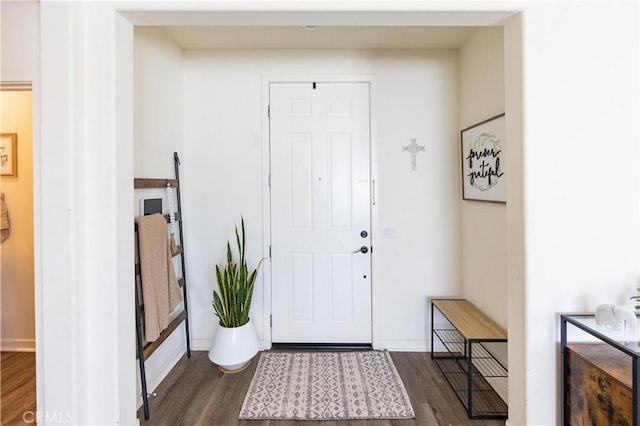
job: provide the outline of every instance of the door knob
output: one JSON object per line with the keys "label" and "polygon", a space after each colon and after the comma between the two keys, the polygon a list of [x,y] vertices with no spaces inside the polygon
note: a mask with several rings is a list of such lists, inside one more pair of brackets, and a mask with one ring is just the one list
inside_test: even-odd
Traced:
{"label": "door knob", "polygon": [[367,246],[362,246],[362,247],[352,253],[357,253],[359,252],[364,254],[368,253],[369,250]]}

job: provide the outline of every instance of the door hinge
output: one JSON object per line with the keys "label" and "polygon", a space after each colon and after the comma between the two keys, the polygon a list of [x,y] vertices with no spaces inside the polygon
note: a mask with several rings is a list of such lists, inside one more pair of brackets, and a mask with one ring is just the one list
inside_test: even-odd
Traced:
{"label": "door hinge", "polygon": [[268,174],[268,186],[271,187],[271,174]]}
{"label": "door hinge", "polygon": [[272,315],[270,315],[270,321],[269,321],[270,323],[270,327],[272,327],[273,323]]}
{"label": "door hinge", "polygon": [[268,105],[267,110],[268,116],[270,119],[270,105]]}
{"label": "door hinge", "polygon": [[273,257],[272,256],[272,249],[270,244],[269,249],[269,258]]}

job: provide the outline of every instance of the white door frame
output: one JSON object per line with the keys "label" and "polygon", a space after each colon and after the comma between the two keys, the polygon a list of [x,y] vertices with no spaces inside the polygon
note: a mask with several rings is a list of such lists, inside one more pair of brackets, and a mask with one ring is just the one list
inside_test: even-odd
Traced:
{"label": "white door frame", "polygon": [[[376,200],[377,160],[377,132],[375,120],[375,76],[371,74],[337,74],[333,75],[295,74],[276,74],[274,75],[263,76],[261,85],[262,137],[262,183],[263,203],[262,207],[263,217],[263,252],[265,258],[269,258],[269,254],[271,242],[271,206],[269,181],[270,161],[270,121],[267,113],[270,99],[269,89],[271,83],[297,83],[314,81],[319,82],[334,82],[353,83],[360,82],[369,83],[370,91],[370,151],[371,201],[370,209],[371,219],[371,246],[374,246],[376,236],[375,229],[380,229],[378,225],[378,212]],[[272,345],[271,321],[272,305],[271,261],[263,263],[262,273],[264,293],[263,306],[264,317],[262,322],[265,323],[263,349],[270,349]],[[372,345],[374,349],[378,349],[377,340],[377,331],[376,308],[378,299],[376,286],[377,264],[375,249],[371,255],[371,327]]]}

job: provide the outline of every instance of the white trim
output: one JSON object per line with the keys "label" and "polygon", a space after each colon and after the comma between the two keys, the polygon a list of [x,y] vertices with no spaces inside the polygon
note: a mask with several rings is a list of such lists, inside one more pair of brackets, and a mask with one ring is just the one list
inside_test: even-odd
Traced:
{"label": "white trim", "polygon": [[[110,127],[117,142],[113,148],[113,156],[115,171],[115,193],[111,194],[113,200],[118,206],[118,212],[114,217],[117,221],[116,231],[118,241],[133,241],[130,226],[134,210],[133,196],[134,118],[134,53],[134,25],[116,10],[113,16],[112,26],[114,36],[112,57],[114,62],[112,73],[114,118],[115,123]],[[115,289],[112,309],[116,312],[116,322],[119,330],[114,336],[118,347],[113,350],[113,355],[116,359],[114,370],[120,376],[113,383],[117,388],[114,400],[117,405],[117,412],[112,414],[120,424],[130,423],[136,416],[134,409],[136,389],[135,382],[136,363],[131,363],[135,349],[134,310],[129,308],[134,301],[134,291],[135,279],[131,273],[134,255],[133,244],[124,245],[116,244],[117,253],[115,259],[117,263],[115,271],[118,284]],[[175,336],[181,336],[180,341],[184,342],[184,333],[175,333]],[[182,353],[186,350],[186,344],[179,346]],[[165,374],[159,376],[164,379]]]}
{"label": "white trim", "polygon": [[263,95],[266,93],[268,103],[269,89],[269,83],[297,83],[310,82],[333,83],[372,83],[375,79],[375,74],[311,74],[305,73],[303,74],[280,74],[266,75],[262,77]]}
{"label": "white trim", "polygon": [[4,352],[35,352],[35,339],[2,339],[0,343],[0,350]]}
{"label": "white trim", "polygon": [[430,345],[430,341],[426,340],[381,340],[372,347],[377,350],[383,350],[402,352],[429,352]]}
{"label": "white trim", "polygon": [[31,76],[32,84],[32,114],[33,132],[32,136],[33,204],[34,248],[34,299],[35,321],[35,338],[34,347],[36,354],[35,358],[36,364],[36,406],[40,407],[44,397],[44,363],[45,355],[43,349],[44,330],[42,262],[43,253],[42,244],[43,237],[42,224],[43,211],[42,204],[42,175],[41,171],[42,159],[41,116],[41,86],[39,73],[35,73]]}
{"label": "white trim", "polygon": [[271,348],[272,339],[271,330],[271,262],[270,255],[271,233],[271,210],[270,187],[269,183],[270,177],[270,120],[268,115],[269,101],[269,79],[263,77],[261,84],[261,118],[262,140],[262,187],[263,191],[262,200],[262,229],[263,257],[265,260],[262,264],[262,269],[261,273],[263,284],[263,339],[261,342],[261,347]]}
{"label": "white trim", "polygon": [[[269,89],[271,83],[298,83],[302,82],[343,83],[369,83],[369,147],[370,155],[369,164],[371,181],[377,179],[377,149],[377,130],[373,119],[374,115],[374,103],[373,96],[376,78],[375,74],[304,74],[272,74],[262,76],[261,89],[262,120],[263,184],[263,257],[269,258],[269,247],[271,243],[271,209],[269,180],[270,166],[270,120],[267,114],[270,100]],[[265,326],[264,338],[261,342],[261,347],[269,350],[272,346],[272,340],[270,322],[272,311],[271,259],[263,264],[263,275],[264,297],[263,311],[264,315],[263,322]],[[374,250],[371,257],[371,343],[375,347],[376,326],[375,269],[376,259]],[[372,246],[374,239],[374,229],[378,229],[377,222],[377,206],[370,204],[370,233]],[[373,183],[371,186],[373,192]]]}
{"label": "white trim", "polygon": [[[32,81],[7,81],[4,79],[0,83],[0,90],[5,91],[32,91]],[[4,77],[4,73],[3,76]]]}
{"label": "white trim", "polygon": [[523,8],[513,2],[493,1],[493,6],[487,2],[469,7],[469,1],[378,1],[290,1],[244,1],[190,2],[188,11],[179,7],[158,9],[157,2],[138,3],[126,10],[122,7],[122,14],[136,25],[247,25],[276,26],[280,25],[353,26],[501,26]]}
{"label": "white trim", "polygon": [[212,344],[213,340],[213,338],[192,338],[190,343],[191,347],[191,351],[208,351],[210,348]]}
{"label": "white trim", "polygon": [[377,107],[378,103],[375,90],[376,86],[376,76],[372,74],[368,76],[369,80],[369,100],[370,106],[369,110],[370,116],[369,120],[370,128],[370,179],[371,183],[370,188],[370,243],[372,248],[371,259],[371,309],[372,345],[374,348],[378,345],[377,330],[380,330],[381,325],[376,313],[382,311],[377,308],[383,304],[378,302],[378,295],[380,288],[377,284],[376,276],[380,278],[379,267],[382,263],[379,257],[379,250],[375,251],[376,241],[376,231],[381,228],[379,215],[377,191],[378,171],[378,143],[377,116]]}

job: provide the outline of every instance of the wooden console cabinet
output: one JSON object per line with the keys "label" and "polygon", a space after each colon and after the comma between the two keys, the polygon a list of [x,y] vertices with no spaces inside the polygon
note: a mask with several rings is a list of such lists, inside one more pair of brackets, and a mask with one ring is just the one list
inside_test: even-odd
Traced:
{"label": "wooden console cabinet", "polygon": [[568,416],[568,423],[572,425],[633,425],[631,359],[629,355],[625,354],[606,344],[569,344],[565,350],[566,370],[567,368],[565,406]]}
{"label": "wooden console cabinet", "polygon": [[562,410],[562,420],[564,425],[639,425],[637,387],[640,348],[638,340],[625,340],[630,337],[622,332],[596,325],[594,315],[561,315],[562,395],[563,399]]}

